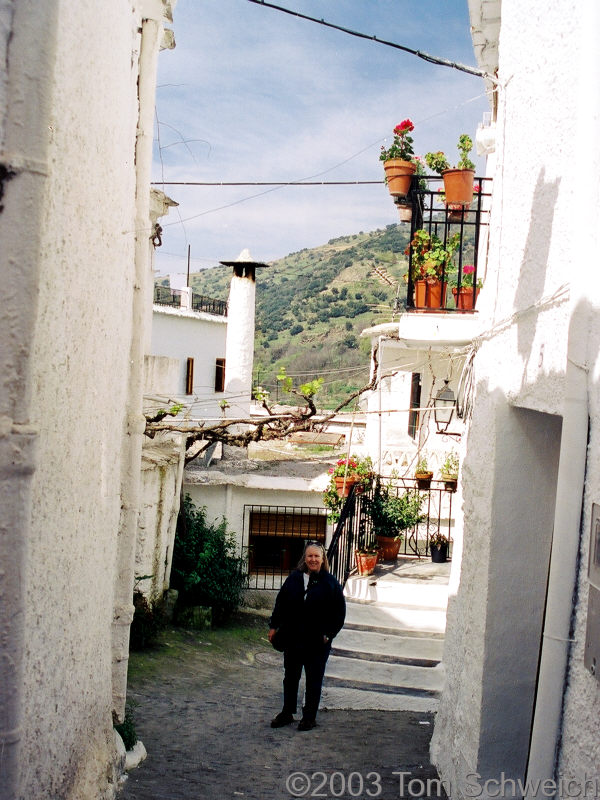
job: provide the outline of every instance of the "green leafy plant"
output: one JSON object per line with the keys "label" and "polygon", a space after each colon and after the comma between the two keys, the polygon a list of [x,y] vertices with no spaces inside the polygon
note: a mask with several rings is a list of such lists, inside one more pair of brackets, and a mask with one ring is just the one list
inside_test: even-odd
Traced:
{"label": "green leafy plant", "polygon": [[429,546],[441,547],[443,545],[448,545],[449,541],[448,537],[438,531],[431,536],[429,540]]}
{"label": "green leafy plant", "polygon": [[186,495],[181,505],[174,547],[171,580],[171,585],[180,591],[179,601],[182,605],[193,606],[199,605],[210,606],[213,611],[213,622],[222,623],[239,607],[246,581],[243,559],[236,555],[235,535],[227,530],[227,521],[223,518],[220,522],[209,523],[206,518],[206,508],[196,508],[190,497]]}
{"label": "green leafy plant", "polygon": [[152,574],[144,576],[136,576],[134,586],[133,599],[134,613],[130,629],[130,650],[137,651],[143,650],[154,645],[160,631],[164,629],[166,623],[162,609],[162,604],[148,600],[137,586],[143,581],[152,578]]}
{"label": "green leafy plant", "polygon": [[418,458],[417,464],[415,468],[415,474],[425,474],[429,472],[428,463],[427,458],[423,455]]}
{"label": "green leafy plant", "polygon": [[441,474],[446,477],[455,479],[458,477],[459,465],[459,457],[456,451],[450,451],[445,454],[445,459],[440,469]]}
{"label": "green leafy plant", "polygon": [[[464,288],[473,288],[474,276],[475,267],[471,263],[463,266],[462,270],[461,287]],[[458,286],[458,270],[454,269],[448,272],[448,281],[449,285],[454,287]],[[476,288],[481,289],[483,285],[483,282],[479,277],[476,282]]]}
{"label": "green leafy plant", "polygon": [[430,234],[424,229],[418,229],[414,232],[412,240],[405,251],[408,256],[412,249],[411,266],[411,276],[413,281],[420,280],[438,280],[451,272],[450,266],[452,262],[452,258],[460,244],[460,233],[456,233],[447,240],[445,245],[436,234]]}
{"label": "green leafy plant", "polygon": [[[475,169],[474,163],[470,160],[469,155],[473,147],[472,139],[466,134],[461,134],[458,141],[458,148],[460,156],[455,169]],[[450,163],[442,151],[430,152],[425,154],[425,161],[431,170],[441,175],[446,170],[451,168]]]}
{"label": "green leafy plant", "polygon": [[328,520],[334,524],[338,521],[345,498],[341,497],[338,492],[335,478],[358,478],[359,485],[366,487],[370,482],[374,473],[374,467],[370,457],[360,458],[356,454],[347,458],[338,460],[335,466],[329,469],[330,480],[323,494],[323,503],[329,509]]}
{"label": "green leafy plant", "polygon": [[379,536],[391,536],[397,539],[402,539],[403,532],[412,528],[420,522],[423,518],[421,511],[424,498],[418,491],[407,491],[399,495],[389,487],[377,481],[372,497],[367,496],[363,497],[363,506],[371,519],[373,532]]}
{"label": "green leafy plant", "polygon": [[405,119],[394,128],[394,137],[391,146],[387,149],[381,146],[380,160],[384,162],[391,159],[401,159],[407,161],[412,161],[414,153],[413,148],[413,138],[409,135],[414,129],[414,125],[410,119]]}
{"label": "green leafy plant", "polygon": [[118,732],[122,739],[126,750],[130,750],[134,747],[138,740],[135,723],[133,710],[137,704],[135,701],[127,701],[125,708],[124,721],[121,723],[114,725],[115,730]]}

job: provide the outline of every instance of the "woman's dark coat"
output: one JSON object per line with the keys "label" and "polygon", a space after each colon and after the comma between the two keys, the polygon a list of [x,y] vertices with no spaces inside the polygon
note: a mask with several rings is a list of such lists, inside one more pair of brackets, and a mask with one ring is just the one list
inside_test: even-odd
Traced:
{"label": "woman's dark coat", "polygon": [[285,649],[323,644],[323,635],[331,641],[342,627],[345,619],[345,601],[342,588],[336,578],[327,571],[322,570],[315,576],[311,576],[305,598],[304,573],[296,569],[285,581],[278,594],[270,621],[270,627],[281,630],[285,638]]}

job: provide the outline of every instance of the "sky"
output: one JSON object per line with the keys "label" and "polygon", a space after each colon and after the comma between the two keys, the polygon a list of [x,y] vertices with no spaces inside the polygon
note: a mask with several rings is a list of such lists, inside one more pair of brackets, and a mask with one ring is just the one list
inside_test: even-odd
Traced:
{"label": "sky", "polygon": [[[178,0],[174,13],[175,49],[160,52],[157,87],[153,179],[179,205],[161,220],[164,245],[155,252],[158,273],[185,276],[189,243],[192,272],[233,259],[246,247],[254,259],[268,263],[296,251],[326,243],[330,239],[398,223],[398,213],[383,183],[375,185],[295,187],[243,186],[232,187],[170,186],[167,181],[249,182],[314,180],[325,181],[384,180],[379,148],[391,144],[393,127],[404,118],[412,119],[415,154],[443,150],[453,165],[458,158],[456,143],[461,132],[474,136],[485,111],[490,111],[482,78],[428,62],[400,50],[351,36],[246,0]],[[467,0],[273,0],[277,5],[465,65],[476,66],[469,30]],[[485,163],[473,153],[479,176]]]}

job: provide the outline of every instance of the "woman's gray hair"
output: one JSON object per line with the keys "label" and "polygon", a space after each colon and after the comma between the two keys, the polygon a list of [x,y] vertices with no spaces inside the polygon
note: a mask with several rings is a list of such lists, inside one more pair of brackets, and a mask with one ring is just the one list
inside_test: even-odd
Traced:
{"label": "woman's gray hair", "polygon": [[324,571],[329,572],[329,564],[326,551],[324,546],[321,542],[310,540],[305,543],[303,552],[300,560],[298,563],[297,568],[303,572],[308,572],[309,570],[305,559],[305,555],[308,547],[316,547],[320,548],[323,556],[323,562],[321,568]]}

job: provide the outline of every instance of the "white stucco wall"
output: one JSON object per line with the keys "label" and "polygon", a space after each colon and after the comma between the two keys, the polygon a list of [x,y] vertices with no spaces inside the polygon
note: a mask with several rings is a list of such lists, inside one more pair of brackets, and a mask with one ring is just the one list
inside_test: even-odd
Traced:
{"label": "white stucco wall", "polygon": [[180,501],[180,493],[184,462],[184,442],[170,441],[155,442],[144,445],[142,465],[142,485],[143,505],[140,513],[135,560],[135,577],[153,576],[138,583],[138,589],[152,600],[160,599],[169,586],[175,532]]}
{"label": "white stucco wall", "polygon": [[195,505],[207,508],[207,519],[214,521],[225,517],[228,522],[228,528],[236,534],[238,545],[241,549],[244,526],[244,505],[260,505],[323,508],[322,494],[328,481],[328,474],[312,480],[292,478],[253,475],[249,473],[233,477],[222,474],[214,474],[208,479],[201,476],[194,477],[191,483],[189,474],[184,474],[184,493],[189,494]]}
{"label": "white stucco wall", "polygon": [[[558,699],[566,687],[558,769],[566,776],[596,775],[599,758],[600,685],[582,666],[588,586],[585,578],[591,502],[600,496],[599,463],[594,447],[599,427],[597,355],[599,347],[597,281],[582,292],[579,281],[597,269],[583,254],[595,245],[600,206],[597,187],[600,168],[597,148],[590,143],[599,138],[597,49],[592,40],[599,28],[595,4],[565,1],[550,5],[539,0],[524,5],[516,0],[503,0],[500,42],[500,82],[498,131],[486,289],[478,306],[484,326],[475,363],[476,394],[463,467],[464,538],[457,595],[450,599],[445,651],[446,681],[432,743],[432,758],[457,797],[469,796],[463,781],[468,771],[497,778],[503,769],[509,778],[524,778],[535,695],[550,540],[565,533],[554,528],[554,499],[559,487],[557,474],[559,450],[565,444],[560,421],[575,388],[567,382],[569,340],[583,353],[574,367],[589,371],[590,431],[574,638],[565,685],[554,687]],[[584,185],[571,166],[580,162],[585,175]],[[586,139],[591,146],[577,149]]]}
{"label": "white stucco wall", "polygon": [[[14,612],[24,646],[20,679],[9,701],[20,706],[12,730],[3,731],[2,796],[30,798],[111,798],[115,791],[111,645],[121,508],[122,460],[126,409],[130,407],[129,385],[133,336],[134,274],[136,228],[147,251],[147,238],[136,224],[136,139],[141,3],[106,0],[100,14],[95,2],[47,2],[23,2],[16,5],[8,58],[2,58],[0,94],[7,88],[8,108],[0,162],[13,165],[17,174],[8,187],[0,220],[2,273],[8,301],[2,311],[2,438],[26,429],[30,438],[37,437],[38,457],[27,465],[33,472],[29,499],[21,488],[10,500],[10,507],[21,509],[20,527],[1,531],[26,543],[17,588],[23,593],[24,613]],[[6,652],[7,610],[0,639],[2,668],[12,669],[16,653]],[[20,737],[16,784],[8,761]],[[4,553],[0,592],[7,605],[18,598],[6,592]],[[7,20],[7,3],[0,3],[0,23]],[[152,278],[148,251],[147,275]],[[8,464],[2,463],[3,482]]]}
{"label": "white stucco wall", "polygon": [[[152,354],[159,356],[168,356],[179,360],[179,372],[176,393],[185,403],[194,402],[193,417],[220,417],[221,413],[218,403],[225,396],[221,393],[215,393],[215,358],[225,358],[227,327],[228,318],[201,312],[185,311],[158,306],[154,306],[152,328]],[[185,395],[186,366],[188,357],[192,357],[194,362],[193,396]]]}
{"label": "white stucco wall", "polygon": [[[455,438],[438,434],[433,411],[433,398],[444,386],[444,380],[449,379],[448,385],[457,397],[460,376],[465,360],[464,350],[450,347],[442,350],[425,349],[408,345],[398,340],[388,339],[380,344],[380,373],[382,377],[381,386],[368,394],[367,435],[368,452],[374,463],[378,464],[381,443],[382,474],[389,474],[394,470],[401,476],[413,476],[418,450],[426,459],[436,479],[440,477],[439,470],[448,452],[460,450],[460,445]],[[421,374],[421,408],[419,430],[414,440],[408,433],[412,372]],[[449,432],[463,433],[464,423],[454,415],[448,427]],[[377,339],[373,339],[373,347],[378,344]]]}

